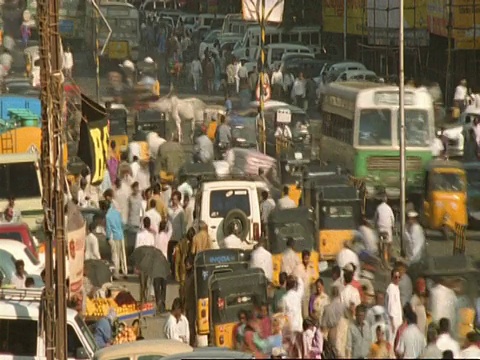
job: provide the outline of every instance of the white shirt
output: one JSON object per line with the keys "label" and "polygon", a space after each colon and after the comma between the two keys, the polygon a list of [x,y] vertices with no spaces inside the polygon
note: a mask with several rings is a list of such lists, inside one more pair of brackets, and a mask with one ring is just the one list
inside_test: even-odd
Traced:
{"label": "white shirt", "polygon": [[300,96],[305,97],[306,95],[306,82],[305,80],[301,80],[297,78],[294,82],[293,84],[292,91],[292,97],[296,96]]}
{"label": "white shirt", "polygon": [[282,259],[281,272],[285,272],[288,275],[294,274],[293,273],[297,267],[301,262],[299,258],[293,249],[289,248],[287,248],[283,253]]}
{"label": "white shirt", "polygon": [[191,199],[193,195],[193,189],[191,185],[186,182],[182,183],[177,189],[182,195],[188,195],[191,201],[192,200],[194,199]]}
{"label": "white shirt", "polygon": [[386,296],[385,301],[387,313],[389,317],[393,318],[393,324],[397,330],[402,323],[403,319],[403,313],[400,296],[400,291],[398,285],[390,283],[386,291]]}
{"label": "white shirt", "polygon": [[460,358],[469,359],[480,359],[480,349],[479,347],[475,345],[472,345],[467,348],[461,351],[460,354]]}
{"label": "white shirt", "polygon": [[241,78],[247,78],[248,76],[248,71],[245,66],[241,66],[240,68],[239,66],[238,73],[238,77]]}
{"label": "white shirt", "polygon": [[150,219],[151,223],[151,229],[154,233],[158,233],[159,229],[159,225],[161,221],[162,221],[161,216],[156,209],[157,208],[152,208],[145,212],[145,217],[147,217]]}
{"label": "white shirt", "polygon": [[135,245],[135,249],[141,246],[155,246],[155,235],[150,231],[146,229],[143,229],[137,233]]}
{"label": "white shirt", "polygon": [[224,238],[224,240],[225,248],[236,249],[242,249],[243,247],[243,243],[241,239],[234,234],[230,234],[230,235]]}
{"label": "white shirt", "polygon": [[342,248],[342,250],[337,254],[336,261],[341,270],[341,278],[343,278],[343,268],[347,265],[351,263],[355,265],[356,269],[354,274],[354,278],[357,279],[359,278],[360,270],[360,262],[358,256],[355,252],[348,248]]}
{"label": "white shirt", "polygon": [[454,291],[449,288],[444,286],[440,284],[438,284],[432,288],[431,292],[430,301],[430,305],[432,320],[436,322],[440,321],[441,318],[445,318],[449,319],[451,324],[455,324],[456,315],[457,299]]}
{"label": "white shirt", "polygon": [[171,340],[175,340],[183,342],[187,344],[190,342],[189,323],[187,319],[183,314],[178,321],[171,313],[164,327],[164,333],[166,338]]}
{"label": "white shirt", "polygon": [[94,233],[90,232],[86,238],[85,243],[85,260],[94,259],[101,259],[100,253],[99,250],[99,245],[97,236]]}
{"label": "white shirt", "polygon": [[407,257],[411,263],[417,262],[421,260],[422,255],[425,244],[425,238],[423,229],[420,224],[416,223],[409,228],[408,226],[405,234],[406,252]]}
{"label": "white shirt", "polygon": [[131,193],[131,189],[123,180],[120,187],[115,193],[115,199],[119,207],[118,209],[121,214],[121,216],[123,224],[126,224],[128,221],[128,212],[129,208],[128,203],[128,199]]}
{"label": "white shirt", "polygon": [[452,338],[449,334],[440,334],[437,338],[436,344],[442,353],[445,351],[449,350],[453,352],[454,358],[459,358],[460,354],[460,347],[457,341]]}
{"label": "white shirt", "polygon": [[172,227],[170,223],[169,224],[168,222],[166,231],[159,232],[156,236],[155,239],[155,247],[161,251],[168,260],[168,244],[171,238],[172,234]]}
{"label": "white shirt", "polygon": [[267,279],[272,282],[273,274],[273,264],[272,257],[271,253],[262,246],[258,246],[251,254],[250,267],[253,268],[259,268],[263,270]]}
{"label": "white shirt", "polygon": [[377,208],[376,210],[375,217],[375,223],[378,229],[382,230],[391,231],[395,223],[395,219],[394,214],[391,208],[386,202],[382,202]]}
{"label": "white shirt", "polygon": [[359,305],[360,305],[361,301],[360,295],[358,289],[356,289],[353,285],[349,284],[347,284],[343,289],[340,294],[341,300],[345,307],[349,307],[353,303],[355,307]]}
{"label": "white shirt", "polygon": [[284,196],[278,200],[277,205],[278,209],[286,209],[295,208],[297,207],[294,201],[287,195]]}
{"label": "white shirt", "polygon": [[25,287],[25,281],[27,277],[25,274],[23,277],[19,277],[16,273],[12,276],[11,281],[11,285],[12,285],[17,289],[24,289]]}
{"label": "white shirt", "polygon": [[200,62],[198,59],[194,59],[191,64],[191,68],[190,70],[192,75],[198,75],[202,74],[202,67]]}
{"label": "white shirt", "polygon": [[298,283],[297,288],[288,290],[280,301],[280,306],[283,310],[288,319],[288,322],[290,326],[290,330],[294,332],[303,332],[302,300],[304,293],[304,285],[302,279],[297,279]]}
{"label": "white shirt", "polygon": [[77,195],[78,205],[83,208],[85,208],[88,206],[88,202],[86,199],[87,196],[85,191],[84,190],[80,188]]}
{"label": "white shirt", "polygon": [[140,168],[140,165],[138,161],[134,161],[134,162],[130,164],[131,172],[132,170],[132,175],[133,179],[136,179],[138,172]]}
{"label": "white shirt", "polygon": [[148,168],[144,167],[140,167],[136,175],[135,179],[139,184],[139,190],[141,191],[145,190],[150,187],[150,174]]}
{"label": "white shirt", "polygon": [[72,69],[74,64],[73,58],[73,54],[70,52],[66,51],[65,53],[64,51],[64,59],[63,65],[65,69]]}
{"label": "white shirt", "polygon": [[280,70],[273,72],[271,78],[271,84],[273,85],[277,84],[278,85],[283,86],[283,74]]}
{"label": "white shirt", "polygon": [[363,243],[367,251],[371,254],[378,255],[378,237],[375,231],[371,228],[367,226],[363,225],[361,225],[358,231],[363,241]]}
{"label": "white shirt", "polygon": [[462,85],[458,85],[455,89],[454,98],[454,100],[463,101],[466,99],[467,95],[467,89],[466,87]]}
{"label": "white shirt", "polygon": [[396,350],[398,353],[403,354],[403,359],[418,359],[421,355],[423,351],[426,346],[426,340],[424,335],[415,324],[410,324],[405,330],[400,337]]}

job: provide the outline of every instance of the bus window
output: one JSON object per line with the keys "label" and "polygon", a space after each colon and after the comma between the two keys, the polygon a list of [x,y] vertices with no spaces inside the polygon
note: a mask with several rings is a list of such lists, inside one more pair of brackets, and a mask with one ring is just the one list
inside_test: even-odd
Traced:
{"label": "bus window", "polygon": [[353,144],[353,121],[338,115],[334,114],[327,113],[322,123],[322,135],[329,137],[335,138],[335,139],[348,144]]}
{"label": "bus window", "polygon": [[271,37],[271,43],[278,43],[280,42],[280,38],[279,34],[272,34]]}
{"label": "bus window", "polygon": [[[406,142],[407,146],[420,147],[424,147],[429,146],[429,136],[428,115],[427,111],[411,109],[405,110]],[[399,128],[400,130],[400,121],[398,121]],[[400,131],[397,132],[400,134]]]}
{"label": "bus window", "polygon": [[297,33],[294,33],[290,34],[290,42],[299,42],[299,34]]}
{"label": "bus window", "polygon": [[302,44],[306,45],[310,45],[311,44],[310,39],[310,33],[301,33],[300,35]]}
{"label": "bus window", "polygon": [[359,145],[364,146],[392,146],[392,140],[391,111],[386,109],[365,109],[361,110],[359,124]]}
{"label": "bus window", "polygon": [[320,43],[320,34],[318,32],[314,32],[310,34],[311,38],[310,39],[310,44],[313,45],[319,45]]}
{"label": "bus window", "polygon": [[289,34],[283,33],[282,36],[282,41],[283,43],[287,43],[291,42],[291,38]]}

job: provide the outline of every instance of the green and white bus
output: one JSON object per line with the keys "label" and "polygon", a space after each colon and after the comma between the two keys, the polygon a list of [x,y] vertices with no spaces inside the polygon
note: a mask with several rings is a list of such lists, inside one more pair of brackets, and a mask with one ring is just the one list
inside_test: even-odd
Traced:
{"label": "green and white bus", "polygon": [[[366,184],[368,196],[374,198],[385,190],[390,198],[400,198],[400,154],[399,87],[369,82],[342,82],[329,84],[322,99],[322,122],[319,149],[321,159],[337,164],[346,169],[356,178],[363,180]],[[431,95],[425,90],[421,89],[405,88],[406,152],[407,192],[416,192],[422,190],[425,166],[432,158],[431,144],[435,135],[434,130],[434,110]]]}
{"label": "green and white bus", "polygon": [[61,7],[59,11],[59,30],[61,35],[65,42],[72,46],[74,45],[83,45],[85,38],[85,22],[86,2],[83,0],[61,0]]}

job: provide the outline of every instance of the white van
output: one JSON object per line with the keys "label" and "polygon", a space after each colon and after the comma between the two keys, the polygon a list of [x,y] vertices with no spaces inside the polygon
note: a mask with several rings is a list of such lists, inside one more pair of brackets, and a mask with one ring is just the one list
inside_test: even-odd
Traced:
{"label": "white van", "polygon": [[31,153],[8,154],[0,155],[0,208],[4,209],[7,204],[9,196],[15,196],[15,206],[22,214],[22,220],[27,223],[31,230],[35,230],[39,225],[36,220],[43,219],[42,194],[42,180],[39,168],[40,155],[36,152],[40,149],[32,149]]}
{"label": "white van", "polygon": [[[0,325],[0,358],[3,360],[14,360],[18,359],[27,360],[46,360],[46,346],[44,334],[41,330],[43,325],[40,317],[42,313],[40,309],[40,301],[42,290],[38,289],[12,290],[0,289]],[[92,359],[97,348],[93,335],[79,314],[74,309],[67,309],[67,353],[68,359],[74,360],[87,359]]]}
{"label": "white van", "polygon": [[218,181],[211,181],[202,183],[195,200],[195,210],[196,218],[208,224],[209,228],[209,234],[212,240],[214,248],[224,248],[224,238],[229,235],[229,228],[232,223],[236,223],[241,228],[241,234],[240,238],[245,239],[243,249],[247,250],[252,249],[255,243],[259,240],[261,228],[261,223],[259,201],[259,197],[262,190],[268,190],[268,185],[260,181],[234,180],[220,180]]}

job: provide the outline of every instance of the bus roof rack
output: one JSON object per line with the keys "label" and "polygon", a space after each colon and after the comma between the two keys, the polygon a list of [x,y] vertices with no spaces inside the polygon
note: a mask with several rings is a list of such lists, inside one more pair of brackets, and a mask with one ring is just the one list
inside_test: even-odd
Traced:
{"label": "bus roof rack", "polygon": [[5,300],[28,301],[40,301],[43,293],[43,289],[38,288],[18,289],[0,288],[0,300]]}

